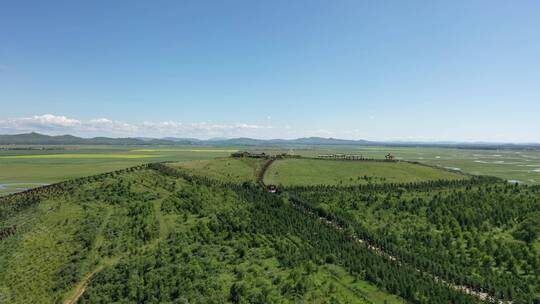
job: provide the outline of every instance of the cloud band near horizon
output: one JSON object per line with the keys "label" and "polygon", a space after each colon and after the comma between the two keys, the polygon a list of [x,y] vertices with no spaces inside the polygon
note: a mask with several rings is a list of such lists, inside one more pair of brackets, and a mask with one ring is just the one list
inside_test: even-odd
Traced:
{"label": "cloud band near horizon", "polygon": [[59,135],[68,134],[86,137],[101,136],[132,137],[192,137],[204,139],[215,137],[260,137],[264,130],[271,130],[272,126],[243,123],[220,123],[202,122],[188,123],[173,121],[130,123],[103,118],[99,118],[86,120],[81,120],[59,115],[47,114],[42,115],[36,115],[29,117],[24,117],[5,119],[0,119],[0,134],[12,134],[32,132],[39,132],[51,135]]}
{"label": "cloud band near horizon", "polygon": [[[377,141],[434,142],[480,142],[503,143],[540,143],[540,139],[536,140],[521,136],[521,132],[514,132],[511,137],[494,130],[488,137],[481,136],[481,130],[469,130],[470,136],[464,138],[462,137],[452,136],[452,130],[442,128],[434,128],[430,134],[420,134],[412,135],[406,130],[396,130],[390,133],[386,132],[378,132],[376,128],[363,126],[361,121],[358,126],[344,131],[322,128],[311,129],[304,127],[294,127],[268,119],[266,123],[261,124],[241,122],[235,123],[160,121],[148,121],[131,123],[104,118],[98,118],[85,120],[51,114],[44,114],[27,117],[9,118],[0,118],[0,134],[15,134],[35,132],[51,135],[63,135],[68,134],[83,137],[152,137],[157,138],[170,137],[208,139],[213,138],[231,138],[246,137],[260,139],[291,139],[305,137],[317,137],[351,139],[359,139]],[[433,136],[438,133],[444,136]]]}

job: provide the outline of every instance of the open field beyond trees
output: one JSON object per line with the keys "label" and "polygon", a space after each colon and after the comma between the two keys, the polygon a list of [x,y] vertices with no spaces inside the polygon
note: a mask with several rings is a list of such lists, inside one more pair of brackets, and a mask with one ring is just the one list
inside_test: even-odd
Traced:
{"label": "open field beyond trees", "polygon": [[258,158],[231,158],[219,158],[208,160],[188,161],[173,163],[169,165],[173,167],[179,167],[192,174],[202,175],[208,177],[217,179],[226,182],[234,182],[238,183],[247,182],[255,182],[262,167],[267,160]]}
{"label": "open field beyond trees", "polygon": [[289,186],[312,185],[344,185],[342,186],[375,183],[373,184],[386,183],[399,183],[422,182],[433,180],[455,180],[469,178],[461,174],[452,172],[437,168],[405,162],[365,161],[329,160],[307,159],[298,158],[300,159],[284,159],[274,161],[268,169],[264,177],[265,184],[271,184]]}
{"label": "open field beyond trees", "polygon": [[491,175],[507,180],[528,184],[540,184],[540,150],[477,150],[421,147],[416,148],[341,146],[330,146],[310,147],[302,146],[289,148],[263,147],[176,147],[98,146],[34,146],[32,150],[0,150],[0,195],[42,185],[118,169],[144,163],[167,161],[207,160],[219,157],[226,157],[235,151],[247,149],[252,150],[256,149],[266,151],[271,154],[290,152],[303,156],[316,157],[320,154],[341,153],[360,154],[368,158],[382,159],[386,153],[392,153],[399,160],[415,161],[448,169],[452,169],[475,175]]}

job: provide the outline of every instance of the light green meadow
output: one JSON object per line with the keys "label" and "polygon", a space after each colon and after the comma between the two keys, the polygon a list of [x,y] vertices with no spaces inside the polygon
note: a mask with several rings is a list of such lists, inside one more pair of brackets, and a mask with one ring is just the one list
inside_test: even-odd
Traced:
{"label": "light green meadow", "polygon": [[363,161],[329,160],[307,159],[284,159],[275,161],[266,172],[264,179],[266,184],[270,184],[290,186],[307,185],[353,185],[373,183],[397,183],[420,182],[435,180],[455,180],[469,178],[461,174],[422,165],[413,164],[406,162],[385,162]]}

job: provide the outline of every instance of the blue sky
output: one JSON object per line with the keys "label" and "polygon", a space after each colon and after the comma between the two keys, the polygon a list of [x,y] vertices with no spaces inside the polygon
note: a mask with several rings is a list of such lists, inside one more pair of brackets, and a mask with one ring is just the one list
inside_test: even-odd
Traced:
{"label": "blue sky", "polygon": [[0,133],[38,131],[50,134],[70,133],[83,136],[143,136],[288,138],[310,136],[384,140],[442,140],[540,142],[540,1],[237,1],[0,1]]}

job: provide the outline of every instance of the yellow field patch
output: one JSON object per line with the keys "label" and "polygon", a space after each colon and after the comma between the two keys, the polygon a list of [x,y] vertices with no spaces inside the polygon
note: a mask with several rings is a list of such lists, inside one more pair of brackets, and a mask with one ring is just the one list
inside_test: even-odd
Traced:
{"label": "yellow field patch", "polygon": [[138,152],[195,152],[226,153],[230,153],[240,151],[236,149],[172,149],[168,148],[170,149],[165,148],[167,149],[139,149],[133,150],[131,151]]}
{"label": "yellow field patch", "polygon": [[131,159],[142,158],[159,157],[162,155],[142,154],[84,154],[49,154],[27,155],[1,156],[0,155],[0,159],[93,159],[111,158],[116,159]]}

